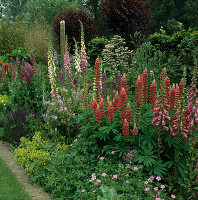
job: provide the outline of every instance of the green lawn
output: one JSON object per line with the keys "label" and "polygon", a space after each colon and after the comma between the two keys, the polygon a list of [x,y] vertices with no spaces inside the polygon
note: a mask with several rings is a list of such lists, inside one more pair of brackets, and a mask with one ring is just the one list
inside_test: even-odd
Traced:
{"label": "green lawn", "polygon": [[0,200],[31,200],[31,199],[27,193],[20,184],[17,180],[16,178],[7,166],[0,157]]}

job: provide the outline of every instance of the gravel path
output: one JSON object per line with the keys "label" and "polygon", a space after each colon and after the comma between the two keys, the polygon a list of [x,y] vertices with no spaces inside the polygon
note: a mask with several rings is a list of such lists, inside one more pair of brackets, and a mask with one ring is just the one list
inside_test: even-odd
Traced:
{"label": "gravel path", "polygon": [[28,193],[32,200],[50,200],[50,196],[46,193],[44,193],[42,189],[38,187],[31,185],[28,180],[28,176],[27,176],[25,171],[22,167],[17,164],[16,160],[14,160],[12,152],[9,150],[9,146],[5,143],[1,141],[0,142],[0,156],[11,170],[18,180],[23,187]]}

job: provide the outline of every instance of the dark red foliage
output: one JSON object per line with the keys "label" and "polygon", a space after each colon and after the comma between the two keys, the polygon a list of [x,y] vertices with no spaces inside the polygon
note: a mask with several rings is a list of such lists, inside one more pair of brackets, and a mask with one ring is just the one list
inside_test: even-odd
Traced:
{"label": "dark red foliage", "polygon": [[130,39],[130,33],[132,36],[135,31],[140,31],[143,35],[148,34],[149,30],[149,11],[148,6],[145,5],[142,0],[104,0],[101,6],[101,14],[108,27],[114,31],[115,32],[121,35],[126,39]]}
{"label": "dark red foliage", "polygon": [[74,44],[74,42],[73,38],[75,38],[79,43],[81,40],[81,31],[79,19],[83,24],[84,30],[84,34],[85,44],[86,44],[92,39],[95,37],[97,28],[96,27],[94,19],[88,15],[86,11],[80,9],[76,10],[70,8],[62,11],[55,17],[53,25],[55,33],[57,34],[60,39],[60,21],[65,20],[65,32],[68,36],[68,42],[69,46],[73,48]]}

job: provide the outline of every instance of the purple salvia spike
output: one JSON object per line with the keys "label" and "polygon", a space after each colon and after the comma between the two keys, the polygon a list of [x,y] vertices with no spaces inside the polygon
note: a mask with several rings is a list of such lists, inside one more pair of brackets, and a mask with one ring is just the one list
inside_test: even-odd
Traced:
{"label": "purple salvia spike", "polygon": [[21,82],[22,84],[23,82],[23,78],[21,66],[19,58],[18,57],[16,58],[17,68],[18,76]]}
{"label": "purple salvia spike", "polygon": [[120,71],[119,70],[116,77],[116,81],[117,85],[121,87],[122,76]]}

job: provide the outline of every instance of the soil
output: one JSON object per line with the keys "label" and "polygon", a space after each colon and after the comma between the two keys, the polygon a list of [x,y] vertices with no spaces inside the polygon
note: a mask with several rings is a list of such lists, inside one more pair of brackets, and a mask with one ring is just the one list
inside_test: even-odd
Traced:
{"label": "soil", "polygon": [[17,162],[13,157],[13,153],[10,151],[9,146],[8,144],[1,141],[0,142],[0,156],[4,161],[5,163],[10,169],[16,177],[19,182],[27,192],[31,198],[33,200],[49,200],[51,199],[48,193],[43,192],[42,188],[31,185],[29,181],[28,182],[28,177],[24,169],[25,168],[23,168],[17,164]]}

